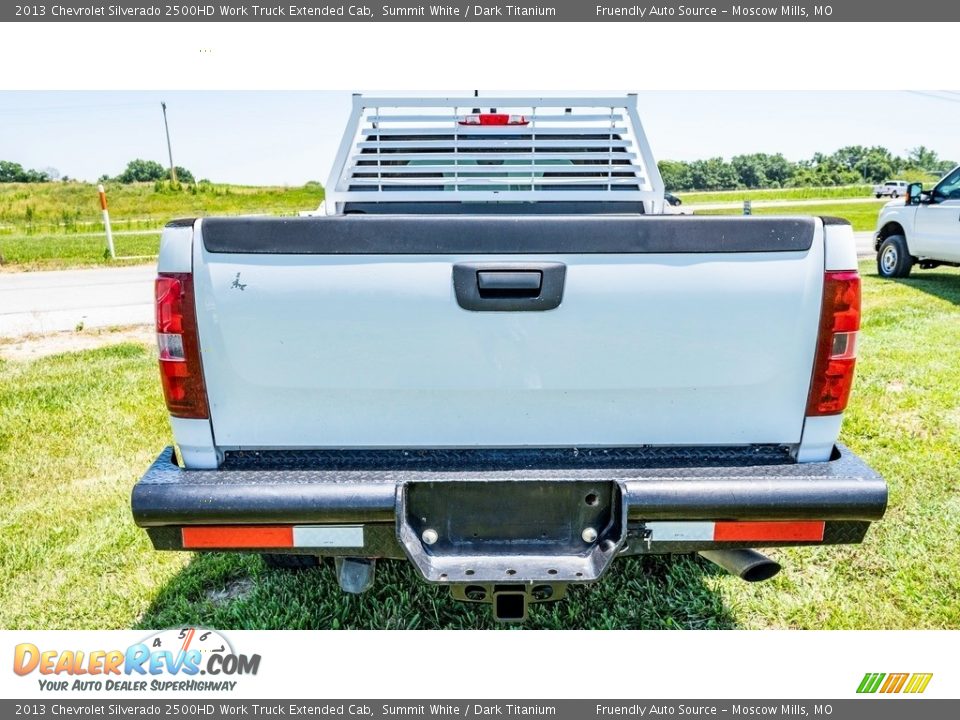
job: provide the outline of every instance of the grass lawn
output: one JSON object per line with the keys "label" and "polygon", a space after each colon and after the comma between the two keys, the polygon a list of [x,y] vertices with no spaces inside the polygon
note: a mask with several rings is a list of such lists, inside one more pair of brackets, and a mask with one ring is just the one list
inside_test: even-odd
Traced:
{"label": "grass lawn", "polygon": [[[855,231],[871,231],[875,229],[878,216],[883,205],[887,203],[890,199],[883,199],[878,201],[848,204],[842,203],[831,203],[798,205],[794,206],[786,205],[771,207],[753,207],[753,215],[767,215],[782,216],[791,215],[814,216],[831,216],[844,218],[850,221]],[[742,215],[742,209],[694,210],[696,215]]]}
{"label": "grass lawn", "polygon": [[[673,193],[690,205],[729,202],[741,202],[746,199],[755,200],[783,200],[840,199],[873,197],[873,184],[859,184],[857,185],[766,189],[743,189],[720,191],[680,191]],[[908,177],[895,179],[906,179],[910,181],[922,181],[925,188],[929,189],[939,181],[939,176],[910,177],[908,173]]]}
{"label": "grass lawn", "polygon": [[[26,362],[0,362],[0,628],[149,628],[191,623],[220,628],[493,628],[488,608],[453,603],[445,590],[421,584],[406,563],[380,563],[376,588],[359,598],[340,594],[329,566],[299,574],[267,571],[256,557],[230,553],[206,555],[155,552],[129,518],[129,488],[169,438],[151,349],[133,343]],[[960,382],[960,271],[919,272],[907,282],[881,281],[865,262],[865,316],[858,378],[842,439],[886,477],[891,489],[890,508],[860,546],[772,551],[786,569],[768,584],[748,585],[694,558],[632,559],[616,563],[606,579],[591,587],[574,588],[566,601],[532,609],[531,628],[960,628]]]}
{"label": "grass lawn", "polygon": [[[96,186],[87,182],[25,184],[15,183],[0,184],[0,268],[41,269],[124,263],[108,260]],[[253,187],[206,183],[174,190],[164,184],[142,183],[127,185],[108,183],[106,188],[117,255],[156,255],[162,226],[173,218],[217,215],[256,214],[293,215],[300,211],[315,209],[324,198],[321,185],[313,183],[300,187]]]}
{"label": "grass lawn", "polygon": [[[76,183],[0,184],[0,269],[33,270],[103,265],[121,265],[145,260],[108,260],[95,184]],[[316,208],[323,199],[323,189],[316,182],[300,187],[251,187],[204,183],[193,189],[189,185],[175,191],[168,186],[145,183],[129,185],[109,183],[107,189],[118,256],[156,256],[162,226],[172,218],[221,214],[263,214],[290,215],[302,210]],[[870,186],[857,186],[680,193],[688,205],[753,200],[801,200],[824,198],[824,204],[753,208],[756,215],[834,215],[850,219],[856,230],[873,230],[880,209],[886,200],[854,204],[832,203],[828,200],[870,196]],[[700,215],[738,215],[742,209],[694,210]]]}
{"label": "grass lawn", "polygon": [[[130,234],[114,234],[114,244],[118,259],[108,260],[104,235],[72,235],[62,234],[7,237],[0,236],[0,256],[3,260],[0,267],[21,270],[49,270],[108,264],[115,266],[148,262],[157,255],[159,249],[160,231],[138,231]],[[135,259],[123,259],[131,256]]]}

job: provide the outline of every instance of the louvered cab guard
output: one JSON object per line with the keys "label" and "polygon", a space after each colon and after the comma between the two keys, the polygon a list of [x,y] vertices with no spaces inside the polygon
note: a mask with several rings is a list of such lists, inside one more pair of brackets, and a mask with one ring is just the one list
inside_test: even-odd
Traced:
{"label": "louvered cab guard", "polygon": [[637,113],[635,98],[490,98],[405,100],[355,97],[354,109],[327,187],[326,206],[330,213],[350,212],[350,203],[361,203],[362,211],[369,211],[369,203],[381,203],[380,212],[397,211],[397,203],[616,202],[621,212],[638,212],[640,204],[647,203],[646,212],[655,213],[662,209],[664,188]]}
{"label": "louvered cab guard", "polygon": [[458,600],[490,603],[500,620],[523,620],[535,603],[558,600],[578,584],[600,581],[615,559],[636,554],[697,553],[748,580],[768,579],[780,568],[754,548],[859,543],[886,509],[886,483],[837,440],[853,382],[861,311],[853,231],[843,220],[808,217],[697,217],[664,215],[664,188],[633,98],[356,98],[320,211],[301,218],[210,218],[172,222],[163,233],[156,291],[160,374],[175,439],[132,490],[133,514],[159,550],[260,552],[272,566],[305,567],[331,557],[342,588],[359,593],[372,586],[377,560],[409,561],[425,582],[448,587]]}

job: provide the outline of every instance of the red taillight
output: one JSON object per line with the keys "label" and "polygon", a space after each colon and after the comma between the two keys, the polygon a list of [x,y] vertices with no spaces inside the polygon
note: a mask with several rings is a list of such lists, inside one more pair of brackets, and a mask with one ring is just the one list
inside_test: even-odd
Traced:
{"label": "red taillight", "polygon": [[503,113],[482,113],[468,115],[459,120],[460,125],[500,126],[513,125],[524,126],[530,124],[524,115],[511,115]]}
{"label": "red taillight", "polygon": [[208,407],[200,357],[192,277],[191,273],[160,273],[157,278],[155,286],[156,326],[158,344],[160,373],[167,407],[171,415],[182,418],[208,418]]}
{"label": "red taillight", "polygon": [[843,412],[846,407],[853,381],[856,358],[857,337],[860,324],[861,286],[859,274],[855,271],[827,272],[824,277],[823,299],[814,369],[806,414],[810,416],[836,415]]}

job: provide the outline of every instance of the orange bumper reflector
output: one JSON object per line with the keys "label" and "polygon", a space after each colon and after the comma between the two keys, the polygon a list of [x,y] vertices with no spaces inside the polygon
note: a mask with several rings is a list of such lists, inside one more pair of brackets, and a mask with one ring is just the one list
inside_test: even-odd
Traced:
{"label": "orange bumper reflector", "polygon": [[714,529],[714,541],[819,541],[823,539],[825,525],[824,521],[766,522],[748,522],[716,522]]}
{"label": "orange bumper reflector", "polygon": [[293,526],[199,526],[182,528],[182,544],[184,549],[219,548],[285,548],[294,546]]}

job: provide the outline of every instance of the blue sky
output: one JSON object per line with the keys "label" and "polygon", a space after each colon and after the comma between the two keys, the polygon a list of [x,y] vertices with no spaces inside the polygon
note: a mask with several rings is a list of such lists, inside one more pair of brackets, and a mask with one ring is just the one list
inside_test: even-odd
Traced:
{"label": "blue sky", "polygon": [[[0,91],[0,158],[35,168],[56,167],[62,174],[90,180],[119,173],[130,159],[140,157],[167,163],[160,101],[167,101],[175,163],[190,169],[199,178],[246,184],[301,184],[309,180],[325,181],[350,108],[348,92],[273,91],[19,92]],[[830,152],[846,144],[883,145],[901,155],[920,143],[937,151],[941,157],[960,161],[960,93],[862,92],[659,91],[639,93],[640,114],[657,158],[686,160],[751,152],[781,152],[792,160],[807,158],[817,151]],[[443,94],[468,95],[473,92],[452,90]]]}

